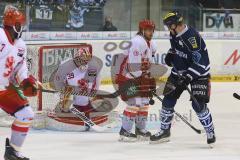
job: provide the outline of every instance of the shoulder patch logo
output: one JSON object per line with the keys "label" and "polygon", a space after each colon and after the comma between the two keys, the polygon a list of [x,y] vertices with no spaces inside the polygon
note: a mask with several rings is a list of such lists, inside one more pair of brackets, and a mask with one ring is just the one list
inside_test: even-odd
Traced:
{"label": "shoulder patch logo", "polygon": [[23,57],[25,50],[22,48],[18,48],[18,53],[16,54],[20,57]]}
{"label": "shoulder patch logo", "polygon": [[188,40],[191,45],[192,45],[193,49],[199,48],[198,47],[198,45],[195,37],[190,37]]}
{"label": "shoulder patch logo", "polygon": [[92,77],[96,77],[97,75],[97,70],[93,69],[89,69],[88,72],[88,76]]}

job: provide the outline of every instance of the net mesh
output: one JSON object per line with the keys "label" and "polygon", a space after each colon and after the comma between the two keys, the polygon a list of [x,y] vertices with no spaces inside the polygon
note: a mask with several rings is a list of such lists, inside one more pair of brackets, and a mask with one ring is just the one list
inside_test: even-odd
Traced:
{"label": "net mesh", "polygon": [[[45,89],[52,89],[49,85],[50,79],[53,72],[57,69],[59,64],[68,59],[72,57],[84,44],[71,45],[71,44],[67,45],[56,44],[47,46],[37,45],[27,45],[27,62],[29,73],[35,77],[42,82]],[[55,93],[55,94],[51,93],[41,92],[37,97],[33,97],[29,98],[29,102],[31,106],[35,112],[35,119],[32,125],[37,128],[42,128],[46,125],[46,121],[47,113],[52,111],[55,107],[58,102],[59,98],[59,94]],[[0,126],[7,127],[11,125],[14,118],[2,111],[0,111]]]}

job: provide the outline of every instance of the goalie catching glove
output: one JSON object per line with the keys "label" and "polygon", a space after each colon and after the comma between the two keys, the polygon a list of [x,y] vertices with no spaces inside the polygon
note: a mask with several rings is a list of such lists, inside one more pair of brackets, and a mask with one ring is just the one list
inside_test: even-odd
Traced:
{"label": "goalie catching glove", "polygon": [[37,89],[38,91],[37,85],[37,81],[31,74],[29,77],[25,79],[21,82],[20,86],[22,89],[24,95],[28,97],[32,97],[37,95]]}

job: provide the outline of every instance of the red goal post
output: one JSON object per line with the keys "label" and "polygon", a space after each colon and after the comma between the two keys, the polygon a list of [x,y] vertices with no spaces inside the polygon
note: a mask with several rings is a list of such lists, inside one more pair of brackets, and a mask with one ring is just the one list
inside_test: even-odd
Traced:
{"label": "red goal post", "polygon": [[[78,52],[80,48],[87,47],[92,51],[92,49],[91,45],[85,43],[81,43],[79,44],[55,44],[39,46],[33,45],[28,47],[28,63],[30,74],[32,74],[41,82],[42,82],[44,87],[47,88],[52,89],[50,88],[49,87],[49,80],[51,75],[57,68],[60,63],[68,59],[72,58],[72,55]],[[30,100],[30,103],[34,103],[32,106],[36,109],[34,110],[40,111],[50,109],[54,109],[55,106],[57,102],[58,98],[56,94],[39,92],[37,99],[33,97],[33,100]]]}

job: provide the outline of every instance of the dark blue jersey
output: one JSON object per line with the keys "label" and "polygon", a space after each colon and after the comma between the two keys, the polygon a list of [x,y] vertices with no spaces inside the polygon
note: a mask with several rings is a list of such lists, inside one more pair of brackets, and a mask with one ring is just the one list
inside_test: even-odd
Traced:
{"label": "dark blue jersey", "polygon": [[175,36],[175,35],[170,34],[170,38],[171,48],[175,50],[177,55],[174,58],[173,63],[175,67],[172,70],[172,74],[177,75],[175,69],[179,71],[180,73],[185,72],[192,77],[192,79],[209,76],[210,64],[209,60],[208,53],[205,42],[204,41],[197,31],[191,27],[186,26],[186,27],[182,32]]}

